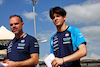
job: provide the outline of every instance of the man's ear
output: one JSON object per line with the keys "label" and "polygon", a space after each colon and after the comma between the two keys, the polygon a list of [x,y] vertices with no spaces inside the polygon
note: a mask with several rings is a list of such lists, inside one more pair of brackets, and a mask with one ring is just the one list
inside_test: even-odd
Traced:
{"label": "man's ear", "polygon": [[24,22],[22,22],[22,28],[24,26]]}
{"label": "man's ear", "polygon": [[64,15],[64,20],[66,20],[66,15]]}

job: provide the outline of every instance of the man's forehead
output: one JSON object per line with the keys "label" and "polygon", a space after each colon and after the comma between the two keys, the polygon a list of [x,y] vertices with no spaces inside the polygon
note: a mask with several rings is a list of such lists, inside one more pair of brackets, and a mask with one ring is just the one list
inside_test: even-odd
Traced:
{"label": "man's forehead", "polygon": [[9,22],[19,21],[21,20],[17,17],[13,17],[9,19]]}
{"label": "man's forehead", "polygon": [[53,16],[56,16],[61,14],[54,13]]}

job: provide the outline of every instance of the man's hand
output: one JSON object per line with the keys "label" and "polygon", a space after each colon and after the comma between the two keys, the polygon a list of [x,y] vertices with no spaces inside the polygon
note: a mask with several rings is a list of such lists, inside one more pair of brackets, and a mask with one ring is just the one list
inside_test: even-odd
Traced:
{"label": "man's hand", "polygon": [[7,64],[9,64],[5,67],[17,67],[17,62],[12,61],[8,61]]}
{"label": "man's hand", "polygon": [[0,61],[0,63],[3,63],[3,61]]}
{"label": "man's hand", "polygon": [[62,65],[64,62],[63,58],[57,58],[57,57],[51,62],[52,66],[57,67],[60,65]]}

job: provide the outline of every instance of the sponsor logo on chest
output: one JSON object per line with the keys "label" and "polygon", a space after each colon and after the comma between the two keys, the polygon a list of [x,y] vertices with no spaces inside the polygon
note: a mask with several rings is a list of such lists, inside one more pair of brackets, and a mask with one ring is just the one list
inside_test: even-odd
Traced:
{"label": "sponsor logo on chest", "polygon": [[63,45],[66,44],[70,44],[71,42],[71,37],[69,33],[66,33],[64,37],[63,38]]}
{"label": "sponsor logo on chest", "polygon": [[21,43],[18,43],[17,49],[24,49],[25,44],[25,40],[21,40]]}

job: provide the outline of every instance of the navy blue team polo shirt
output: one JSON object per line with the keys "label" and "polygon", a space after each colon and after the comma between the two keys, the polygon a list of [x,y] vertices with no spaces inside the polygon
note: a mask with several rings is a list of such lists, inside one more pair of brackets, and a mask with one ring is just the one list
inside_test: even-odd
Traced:
{"label": "navy blue team polo shirt", "polygon": [[[82,34],[79,30],[80,29],[69,26],[67,30],[66,28],[66,30],[62,32],[58,32],[54,34],[51,38],[51,54],[52,52],[55,56],[56,57],[61,58],[72,54],[76,51],[78,50],[79,45],[81,45],[83,43],[87,44],[86,43],[86,42]],[[80,62],[79,60],[75,60],[77,61],[67,62],[60,66],[63,67],[81,67]]]}
{"label": "navy blue team polo shirt", "polygon": [[7,58],[11,60],[12,61],[22,61],[30,58],[30,54],[37,53],[39,53],[39,46],[37,40],[33,37],[27,34],[24,35],[24,36],[18,39],[15,38],[9,42],[7,49]]}

